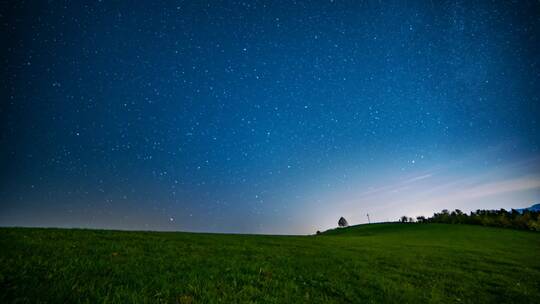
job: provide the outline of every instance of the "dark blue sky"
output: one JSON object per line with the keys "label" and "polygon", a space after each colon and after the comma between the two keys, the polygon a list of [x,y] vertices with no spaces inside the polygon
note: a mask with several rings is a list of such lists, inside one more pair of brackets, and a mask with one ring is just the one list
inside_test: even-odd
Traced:
{"label": "dark blue sky", "polygon": [[2,87],[0,157],[0,225],[84,227],[263,233],[307,233],[334,226],[341,215],[353,223],[366,222],[366,212],[376,221],[392,220],[401,215],[428,215],[441,209],[509,208],[526,206],[540,199],[540,51],[540,4],[536,1],[496,2],[444,1],[392,2],[330,1],[282,2],[154,1],[136,5],[131,1],[78,3],[13,1],[1,4],[2,41]]}

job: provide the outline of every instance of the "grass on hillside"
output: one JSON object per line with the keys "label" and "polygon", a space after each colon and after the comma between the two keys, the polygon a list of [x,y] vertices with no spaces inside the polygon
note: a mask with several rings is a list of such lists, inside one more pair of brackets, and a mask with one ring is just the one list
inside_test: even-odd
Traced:
{"label": "grass on hillside", "polygon": [[241,302],[298,303],[540,303],[540,233],[464,225],[424,224],[371,224],[329,231],[319,236],[274,236],[78,230],[12,228],[0,228],[0,303],[77,303],[236,303]]}

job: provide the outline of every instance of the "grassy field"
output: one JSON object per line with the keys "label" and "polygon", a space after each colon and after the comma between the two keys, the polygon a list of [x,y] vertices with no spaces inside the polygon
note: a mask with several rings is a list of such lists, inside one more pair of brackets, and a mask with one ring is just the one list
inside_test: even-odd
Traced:
{"label": "grassy field", "polygon": [[540,303],[540,233],[465,225],[423,224],[374,224],[329,231],[319,236],[271,236],[81,230],[0,228],[0,303],[69,303],[73,302],[96,303],[255,303],[522,303]]}

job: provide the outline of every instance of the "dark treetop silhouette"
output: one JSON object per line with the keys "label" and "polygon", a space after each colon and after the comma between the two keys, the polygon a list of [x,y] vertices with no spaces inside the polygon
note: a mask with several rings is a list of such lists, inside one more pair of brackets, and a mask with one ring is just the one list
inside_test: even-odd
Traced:
{"label": "dark treetop silhouette", "polygon": [[348,225],[348,224],[347,220],[343,217],[341,217],[338,222],[339,227],[347,227]]}

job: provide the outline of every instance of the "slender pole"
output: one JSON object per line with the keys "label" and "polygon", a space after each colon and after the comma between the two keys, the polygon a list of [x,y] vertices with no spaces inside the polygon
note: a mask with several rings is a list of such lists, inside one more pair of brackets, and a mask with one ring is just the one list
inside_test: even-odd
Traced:
{"label": "slender pole", "polygon": [[369,214],[367,214],[368,222],[369,225],[370,223],[370,221]]}

